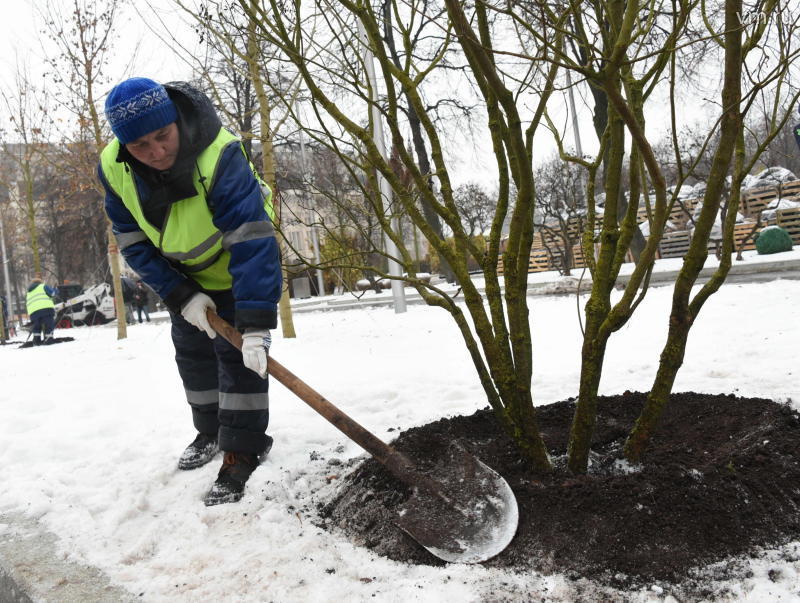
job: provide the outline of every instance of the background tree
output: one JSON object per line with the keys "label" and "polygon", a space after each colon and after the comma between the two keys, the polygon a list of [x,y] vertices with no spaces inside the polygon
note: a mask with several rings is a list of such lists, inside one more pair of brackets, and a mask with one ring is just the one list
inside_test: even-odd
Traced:
{"label": "background tree", "polygon": [[579,166],[564,161],[557,156],[545,162],[536,169],[535,176],[537,191],[537,207],[535,217],[535,226],[540,234],[542,243],[547,250],[553,264],[562,275],[569,275],[575,265],[574,246],[579,245],[584,228],[586,205],[584,194],[584,170]]}
{"label": "background tree", "polygon": [[59,95],[61,108],[72,116],[74,129],[70,134],[69,152],[65,155],[74,199],[85,203],[81,209],[87,218],[86,224],[94,230],[89,239],[97,251],[100,224],[104,224],[115,303],[118,340],[127,337],[127,323],[121,283],[119,250],[109,220],[105,218],[102,205],[103,191],[96,175],[96,168],[100,153],[110,136],[100,119],[97,107],[101,96],[100,88],[110,81],[105,75],[118,6],[117,0],[105,0],[99,3],[74,0],[69,6],[49,0],[40,10],[48,34],[57,49],[50,59],[54,80],[63,87],[64,95]]}
{"label": "background tree", "polygon": [[[197,65],[212,89],[220,107],[228,107],[224,111],[232,121],[245,141],[258,141],[261,159],[257,163],[259,172],[273,192],[276,212],[276,228],[282,250],[286,251],[286,243],[280,231],[281,211],[277,185],[274,146],[276,129],[285,117],[276,120],[273,114],[274,102],[270,97],[270,78],[277,78],[276,88],[284,83],[279,73],[269,71],[268,64],[272,59],[272,55],[262,39],[255,36],[256,23],[252,22],[250,15],[261,9],[260,0],[249,0],[243,10],[234,2],[221,3],[209,2],[197,8],[179,0],[173,0],[195,24],[202,38],[209,41],[219,59],[212,71],[205,65]],[[283,337],[296,338],[289,297],[288,283],[284,273],[282,293],[278,309]],[[230,111],[231,104],[224,102],[226,98],[235,100],[236,111]],[[286,92],[291,99],[297,93],[295,89]],[[229,81],[220,81],[219,74],[226,74]]]}
{"label": "background tree", "polygon": [[495,202],[478,182],[468,182],[459,186],[454,192],[454,202],[464,224],[468,236],[472,237],[482,234],[490,229],[495,210]]}
{"label": "background tree", "polygon": [[9,120],[9,125],[3,132],[3,153],[10,170],[3,175],[4,184],[24,216],[32,262],[28,269],[33,271],[33,276],[41,278],[43,274],[38,218],[40,211],[40,197],[37,193],[37,181],[47,159],[47,148],[53,119],[49,108],[47,95],[33,84],[30,76],[24,67],[19,67],[16,74],[14,89],[0,92]]}

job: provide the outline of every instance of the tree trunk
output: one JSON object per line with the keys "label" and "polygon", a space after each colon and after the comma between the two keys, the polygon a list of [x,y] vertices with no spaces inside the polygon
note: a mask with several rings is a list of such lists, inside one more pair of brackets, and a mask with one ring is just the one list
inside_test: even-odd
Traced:
{"label": "tree trunk", "polygon": [[127,308],[124,302],[124,298],[121,281],[120,258],[119,248],[112,230],[111,222],[109,222],[107,231],[108,241],[108,251],[109,263],[111,270],[114,295],[114,302],[117,319],[117,340],[127,338]]}
{"label": "tree trunk", "polygon": [[[277,203],[277,190],[273,143],[273,136],[271,128],[271,108],[262,77],[261,67],[256,32],[256,16],[260,9],[260,0],[250,0],[250,11],[248,11],[248,29],[247,60],[249,73],[252,80],[258,102],[260,123],[260,140],[262,147],[262,167],[267,184],[273,192],[273,201],[277,223],[280,224],[280,207]],[[296,338],[290,302],[288,282],[283,265],[281,265],[282,281],[282,291],[278,306],[283,338]],[[276,232],[276,236],[282,252],[281,257],[287,257],[283,252],[286,247],[282,235]]]}
{"label": "tree trunk", "polygon": [[690,328],[707,298],[719,289],[730,268],[735,217],[738,208],[738,195],[733,195],[724,227],[726,237],[723,257],[718,270],[712,278],[690,302],[691,291],[708,255],[707,243],[719,209],[731,160],[742,130],[742,119],[740,114],[742,58],[741,0],[725,0],[725,64],[722,103],[723,110],[720,139],[712,164],[700,217],[697,222],[691,244],[675,284],[668,339],[662,352],[658,371],[644,407],[625,445],[625,455],[631,462],[639,462],[669,398],[677,372],[682,364]]}
{"label": "tree trunk", "polygon": [[[601,245],[590,296],[585,309],[586,323],[583,345],[579,393],[568,445],[568,468],[574,473],[586,473],[592,437],[596,420],[597,394],[601,376],[606,345],[610,332],[602,327],[609,314],[611,306],[610,296],[615,280],[613,268],[619,240],[619,230],[616,203],[606,203],[601,236]],[[625,148],[625,132],[622,119],[612,107],[608,115],[611,140],[604,161],[606,167],[605,190],[607,199],[619,199]],[[614,85],[619,85],[618,78]]]}
{"label": "tree trunk", "polygon": [[568,469],[575,474],[586,473],[592,438],[596,422],[597,406],[597,395],[600,382],[607,339],[599,337],[599,328],[604,318],[608,313],[608,307],[604,303],[590,300],[586,308],[586,329],[582,346],[580,379],[578,399],[570,433],[568,448]]}

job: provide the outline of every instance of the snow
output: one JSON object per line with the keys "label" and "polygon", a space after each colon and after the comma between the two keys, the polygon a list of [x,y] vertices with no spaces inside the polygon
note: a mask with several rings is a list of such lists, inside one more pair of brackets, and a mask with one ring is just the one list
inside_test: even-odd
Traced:
{"label": "snow", "polygon": [[776,198],[769,203],[761,213],[761,218],[763,221],[776,219],[778,210],[793,209],[800,207],[800,202],[791,199],[781,198]]}
{"label": "snow", "polygon": [[[641,233],[644,237],[649,237],[650,233],[650,222],[646,220],[639,224],[639,228]],[[677,230],[676,224],[668,219],[665,224],[664,232],[669,232]]]}
{"label": "snow", "polygon": [[[695,198],[695,188],[692,186],[686,184],[682,184],[678,190],[677,199],[690,199]],[[677,186],[670,186],[667,190],[668,195],[673,195]]]}
{"label": "snow", "polygon": [[755,175],[746,175],[741,186],[742,190],[772,186],[782,183],[794,181],[798,178],[788,169],[781,167],[770,167]]}
{"label": "snow", "polygon": [[[96,566],[144,601],[330,601],[440,601],[527,600],[533,597],[551,601],[607,599],[675,601],[667,584],[651,584],[632,594],[559,575],[518,574],[474,565],[452,564],[441,567],[415,567],[387,560],[313,525],[316,502],[329,499],[342,479],[343,463],[364,452],[277,383],[272,385],[270,434],[276,439],[270,457],[251,477],[245,498],[238,504],[206,508],[201,499],[214,479],[219,461],[194,471],[178,472],[176,459],[195,434],[174,363],[168,321],[130,326],[128,339],[117,341],[115,326],[57,330],[56,336],[74,336],[77,341],[35,349],[0,346],[3,379],[0,430],[0,512],[23,512],[60,537],[58,555]],[[384,308],[295,313],[296,340],[273,336],[273,355],[291,370],[386,442],[401,430],[444,416],[472,413],[487,403],[453,320],[443,310],[411,304],[403,315]],[[707,302],[694,327],[675,389],[765,397],[797,405],[800,400],[797,359],[800,346],[800,280],[777,280],[750,284],[727,284]],[[534,398],[540,405],[576,396],[580,364],[580,327],[575,296],[529,296],[534,343]],[[653,287],[634,316],[610,341],[601,386],[603,395],[650,388],[666,333],[672,287]],[[707,574],[712,590],[726,589],[731,601],[797,600],[800,562],[781,558],[800,559],[800,542],[740,560],[742,578],[724,583]],[[678,259],[659,262],[659,271],[680,267]],[[779,254],[786,259],[800,259],[800,251]],[[555,277],[544,273],[530,277],[534,281]]]}

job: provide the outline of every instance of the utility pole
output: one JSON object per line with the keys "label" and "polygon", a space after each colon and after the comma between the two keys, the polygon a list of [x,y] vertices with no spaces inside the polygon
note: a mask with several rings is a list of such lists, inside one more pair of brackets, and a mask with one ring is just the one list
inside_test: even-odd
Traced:
{"label": "utility pole", "polygon": [[573,131],[575,142],[577,156],[583,159],[583,154],[581,141],[578,124],[577,116],[574,99],[574,94],[570,71],[567,68],[566,75],[568,90],[568,98],[572,120]]}
{"label": "utility pole", "polygon": [[304,195],[307,205],[307,209],[310,222],[312,244],[316,269],[318,296],[323,296],[325,292],[323,275],[320,266],[321,260],[320,253],[318,232],[314,220],[314,213],[311,207],[311,196],[308,191],[307,178],[308,173],[305,146],[304,134],[299,122],[299,99],[295,99],[295,112],[298,117],[298,125],[300,149],[301,161],[301,166],[303,173],[303,187]]}
{"label": "utility pole", "polygon": [[[0,339],[4,339],[6,329],[10,330],[13,323],[14,311],[13,313],[14,302],[11,296],[10,281],[8,266],[9,261],[7,257],[3,221],[1,213],[0,216],[0,251],[2,251],[2,256],[3,270],[6,294],[6,303],[8,306],[9,325],[0,325],[2,332],[0,332]],[[2,322],[2,311],[0,311],[0,322]]]}
{"label": "utility pole", "polygon": [[[389,266],[389,274],[394,277],[391,281],[395,313],[406,313],[406,302],[400,264],[395,259],[399,253],[396,245],[386,233],[385,242]],[[364,48],[364,61],[372,92],[377,94],[377,80],[374,67],[374,59],[363,24],[359,21],[359,32]],[[374,126],[373,139],[382,158],[388,162],[388,158],[385,147],[382,117],[376,103],[371,103],[371,109]],[[384,198],[384,206],[387,207],[391,204],[392,194],[391,186],[379,171],[375,170],[379,184],[380,193]],[[399,221],[396,216],[392,221],[392,228],[399,233]]]}

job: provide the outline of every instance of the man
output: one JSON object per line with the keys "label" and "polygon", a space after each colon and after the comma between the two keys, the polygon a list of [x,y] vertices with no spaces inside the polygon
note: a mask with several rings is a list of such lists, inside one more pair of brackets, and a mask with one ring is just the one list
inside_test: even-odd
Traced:
{"label": "man", "polygon": [[132,294],[132,302],[137,314],[138,323],[142,324],[142,314],[144,313],[147,322],[150,322],[149,313],[147,306],[148,302],[148,296],[147,291],[143,284],[143,281],[138,280]]}
{"label": "man", "polygon": [[[222,468],[203,502],[208,506],[241,500],[247,480],[269,451],[273,440],[265,434],[269,418],[268,406],[267,355],[271,340],[270,330],[277,326],[277,305],[282,287],[279,252],[271,219],[271,192],[259,179],[239,140],[223,127],[208,97],[186,83],[176,82],[164,86],[150,79],[137,77],[121,82],[109,92],[104,110],[116,138],[102,151],[98,174],[106,190],[105,206],[123,256],[144,282],[160,296],[170,312],[177,364],[198,434],[179,459],[179,470],[195,469],[209,462],[220,449],[224,452]],[[210,307],[244,333],[241,353],[213,331],[205,316]]]}
{"label": "man", "polygon": [[[26,301],[26,308],[31,324],[31,331],[33,335],[33,346],[43,345],[50,345],[53,341],[53,333],[55,326],[55,305],[52,298],[57,292],[43,283],[41,279],[35,277],[28,286]],[[42,342],[42,333],[44,333],[44,339]]]}

